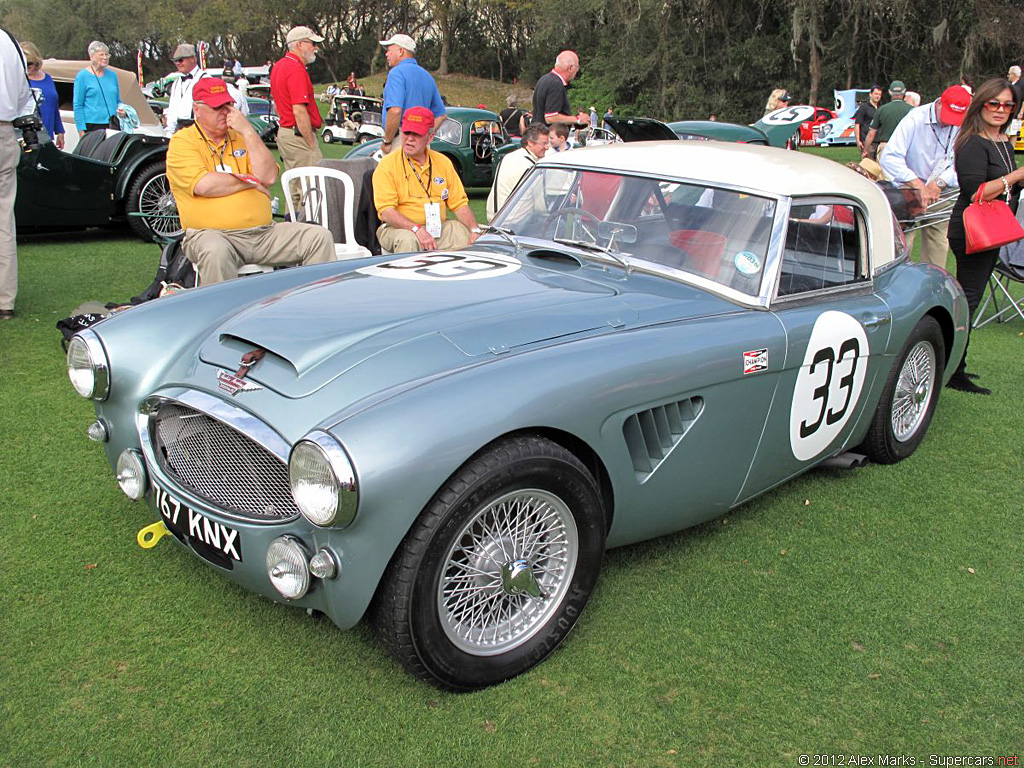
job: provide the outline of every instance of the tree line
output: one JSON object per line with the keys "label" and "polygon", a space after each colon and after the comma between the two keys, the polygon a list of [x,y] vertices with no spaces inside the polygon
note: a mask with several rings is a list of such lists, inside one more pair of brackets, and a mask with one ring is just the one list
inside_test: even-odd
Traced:
{"label": "tree line", "polygon": [[556,52],[569,47],[581,54],[582,70],[570,92],[574,107],[615,107],[620,114],[640,114],[668,120],[704,118],[715,113],[720,119],[746,123],[758,119],[771,88],[788,88],[796,102],[831,106],[833,88],[866,87],[901,79],[929,100],[964,74],[980,81],[1022,61],[1016,38],[1024,25],[1024,7],[1010,0],[573,0],[299,0],[167,0],[144,3],[139,0],[0,0],[0,18],[17,37],[34,41],[47,57],[84,59],[88,42],[99,38],[110,45],[113,64],[133,71],[141,47],[147,80],[170,72],[169,56],[177,42],[205,40],[211,45],[210,63],[236,57],[248,65],[278,59],[284,51],[284,33],[295,24],[311,25],[327,38],[311,71],[314,82],[341,81],[353,70],[359,78],[386,67],[378,41],[395,32],[407,32],[419,41],[419,63],[441,74],[459,72],[529,86],[552,65]]}

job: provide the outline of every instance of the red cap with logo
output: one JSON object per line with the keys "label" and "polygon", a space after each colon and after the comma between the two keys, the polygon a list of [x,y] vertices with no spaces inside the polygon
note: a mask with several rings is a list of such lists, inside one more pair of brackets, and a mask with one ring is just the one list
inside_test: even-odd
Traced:
{"label": "red cap with logo", "polygon": [[962,86],[955,85],[945,89],[940,98],[940,120],[947,125],[960,126],[972,99],[970,92]]}
{"label": "red cap with logo", "polygon": [[218,78],[209,77],[199,79],[193,89],[192,96],[194,102],[201,102],[214,109],[234,102],[234,98],[229,93],[226,83]]}
{"label": "red cap with logo", "polygon": [[412,107],[405,111],[401,125],[401,132],[412,132],[421,135],[425,135],[433,128],[435,117],[431,110],[424,107]]}

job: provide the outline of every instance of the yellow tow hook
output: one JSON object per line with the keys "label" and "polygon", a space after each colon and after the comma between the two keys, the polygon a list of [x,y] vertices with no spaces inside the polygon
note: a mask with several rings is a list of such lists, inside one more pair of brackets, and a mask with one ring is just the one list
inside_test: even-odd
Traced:
{"label": "yellow tow hook", "polygon": [[170,533],[162,521],[158,521],[139,530],[137,537],[137,541],[140,547],[147,549],[153,548],[163,536]]}

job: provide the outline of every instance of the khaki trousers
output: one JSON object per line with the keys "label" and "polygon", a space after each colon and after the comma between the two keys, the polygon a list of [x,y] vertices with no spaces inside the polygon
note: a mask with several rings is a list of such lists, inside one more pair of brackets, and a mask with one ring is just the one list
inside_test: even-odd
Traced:
{"label": "khaki trousers", "polygon": [[[278,131],[277,141],[278,147],[284,166],[284,170],[300,167],[317,166],[323,158],[318,138],[313,148],[309,147],[304,138],[295,135],[292,128],[286,128],[282,126]],[[290,195],[296,210],[300,208],[301,194],[297,184],[293,184],[291,191],[286,189],[285,193]],[[318,134],[318,129],[314,129],[314,135]]]}
{"label": "khaki trousers", "polygon": [[182,243],[186,257],[197,267],[200,285],[216,283],[236,278],[239,267],[246,264],[281,265],[299,263],[306,265],[330,262],[336,259],[332,236],[328,229],[310,224],[285,222],[276,224],[244,229],[223,230],[207,229],[188,229]]}
{"label": "khaki trousers", "polygon": [[20,149],[13,126],[7,122],[1,122],[0,127],[0,310],[13,310],[17,291],[18,270],[16,240],[16,226],[14,209],[17,189],[17,168],[20,158]]}
{"label": "khaki trousers", "polygon": [[[391,227],[385,224],[377,229],[377,238],[380,245],[383,250],[390,253],[406,253],[423,251],[415,233],[410,230]],[[470,235],[469,231],[460,221],[453,219],[444,221],[441,237],[436,240],[438,250],[453,250],[468,245]]]}
{"label": "khaki trousers", "polygon": [[920,231],[922,238],[920,263],[929,263],[946,269],[949,246],[947,238],[948,220],[931,225],[910,233],[906,236],[908,248],[912,250],[916,236]]}

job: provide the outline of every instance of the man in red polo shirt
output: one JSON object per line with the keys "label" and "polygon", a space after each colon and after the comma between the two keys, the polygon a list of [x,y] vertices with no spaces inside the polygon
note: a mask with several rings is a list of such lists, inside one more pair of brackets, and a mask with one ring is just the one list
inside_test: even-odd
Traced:
{"label": "man in red polo shirt", "polygon": [[[316,166],[323,157],[319,146],[318,133],[322,121],[314,96],[311,80],[306,70],[307,66],[315,61],[318,44],[325,39],[305,26],[296,26],[287,33],[286,40],[288,51],[271,69],[271,92],[280,121],[277,142],[285,170],[302,166]],[[300,201],[297,187],[289,191],[297,207]]]}

